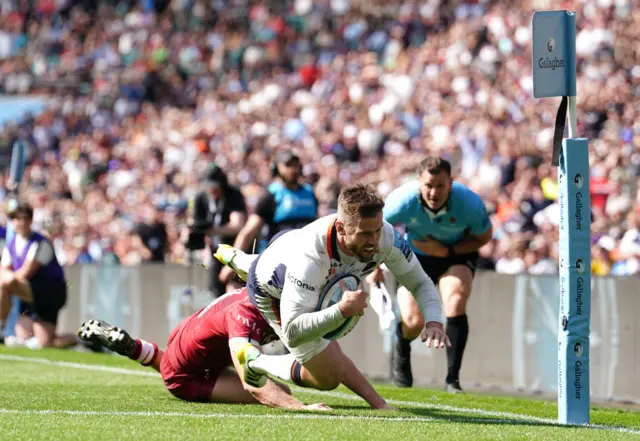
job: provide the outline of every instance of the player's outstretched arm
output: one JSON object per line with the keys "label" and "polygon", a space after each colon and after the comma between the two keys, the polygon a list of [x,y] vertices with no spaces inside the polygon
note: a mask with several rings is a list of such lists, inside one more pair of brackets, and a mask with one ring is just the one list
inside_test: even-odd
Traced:
{"label": "player's outstretched arm", "polygon": [[230,348],[232,352],[232,358],[234,366],[242,382],[244,389],[252,395],[258,403],[271,407],[283,409],[296,410],[318,410],[327,411],[332,409],[321,403],[306,405],[291,395],[289,388],[274,381],[268,378],[264,386],[260,388],[254,387],[243,381],[243,368],[240,364],[233,348]]}

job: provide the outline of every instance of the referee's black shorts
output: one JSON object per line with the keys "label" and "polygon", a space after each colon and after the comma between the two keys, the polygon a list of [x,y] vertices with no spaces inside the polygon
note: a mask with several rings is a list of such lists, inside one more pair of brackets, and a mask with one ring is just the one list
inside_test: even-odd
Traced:
{"label": "referee's black shorts", "polygon": [[441,277],[454,265],[463,265],[469,268],[474,276],[476,271],[478,256],[479,258],[478,252],[472,252],[474,253],[462,254],[444,258],[421,255],[416,253],[416,256],[422,267],[432,280],[437,285]]}

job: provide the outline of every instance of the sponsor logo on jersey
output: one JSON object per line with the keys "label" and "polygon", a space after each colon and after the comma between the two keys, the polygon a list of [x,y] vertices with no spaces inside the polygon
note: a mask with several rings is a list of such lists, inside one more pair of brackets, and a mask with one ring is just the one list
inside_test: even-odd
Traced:
{"label": "sponsor logo on jersey", "polygon": [[292,275],[287,273],[287,277],[289,281],[297,286],[308,290],[313,292],[316,290],[315,287],[308,284],[298,279]]}
{"label": "sponsor logo on jersey", "polygon": [[238,313],[236,316],[236,320],[241,323],[247,328],[251,329],[254,333],[256,330],[256,323],[244,316]]}

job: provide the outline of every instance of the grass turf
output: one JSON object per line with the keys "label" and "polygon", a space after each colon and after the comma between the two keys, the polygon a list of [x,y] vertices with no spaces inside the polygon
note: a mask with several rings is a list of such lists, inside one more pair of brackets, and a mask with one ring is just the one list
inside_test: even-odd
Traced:
{"label": "grass turf", "polygon": [[305,402],[323,402],[334,408],[333,412],[321,413],[282,411],[261,406],[186,403],[172,397],[163,387],[159,376],[152,370],[118,356],[67,351],[46,350],[35,352],[23,349],[11,349],[0,346],[0,440],[89,440],[162,439],[321,440],[383,440],[462,439],[466,440],[523,439],[559,440],[568,439],[640,439],[640,413],[621,409],[593,407],[591,413],[592,427],[563,427],[555,424],[557,409],[553,402],[517,397],[494,396],[483,394],[450,395],[438,390],[420,389],[399,389],[387,386],[376,387],[398,410],[391,412],[374,412],[361,400],[342,388],[328,393],[298,389],[294,393]]}

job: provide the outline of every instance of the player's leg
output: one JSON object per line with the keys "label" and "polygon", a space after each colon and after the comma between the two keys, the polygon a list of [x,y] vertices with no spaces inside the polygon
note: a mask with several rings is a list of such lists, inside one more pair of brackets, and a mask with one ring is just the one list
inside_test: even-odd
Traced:
{"label": "player's leg", "polygon": [[72,347],[78,343],[78,337],[74,334],[64,334],[60,335],[56,334],[56,324],[40,319],[33,320],[33,336],[37,341],[40,347],[52,347],[62,349]]}
{"label": "player's leg", "polygon": [[[242,382],[236,371],[230,368],[228,368],[221,371],[215,383],[211,396],[211,401],[216,402],[246,404],[259,404],[255,397],[248,392],[244,387]],[[291,395],[291,391],[287,386],[276,381],[272,383],[277,387],[283,390],[286,394]]]}
{"label": "player's leg", "polygon": [[[392,354],[392,376],[395,385],[399,387],[412,387],[413,383],[413,378],[411,364],[411,342],[420,335],[425,324],[424,319],[417,303],[413,295],[402,286],[397,291],[397,302],[400,315],[400,319],[396,331],[396,336]],[[443,264],[442,259],[419,255],[416,255],[422,267],[427,274],[436,283],[448,267]]]}
{"label": "player's leg", "polygon": [[78,336],[83,340],[94,344],[98,344],[112,351],[138,362],[142,365],[151,367],[160,372],[160,364],[163,358],[164,352],[158,348],[157,344],[140,339],[133,339],[125,330],[111,325],[106,322],[99,320],[89,320],[80,327],[77,332]]}
{"label": "player's leg", "polygon": [[17,319],[14,330],[15,334],[14,336],[5,337],[4,344],[10,347],[23,346],[25,342],[32,338],[33,334],[33,322],[29,316],[24,315],[20,314]]}
{"label": "player's leg", "polygon": [[219,262],[232,268],[243,281],[247,282],[247,274],[253,262],[259,256],[256,254],[247,254],[240,250],[238,250],[229,245],[221,244],[215,253],[214,256]]}
{"label": "player's leg", "polygon": [[392,358],[392,374],[394,383],[399,387],[411,387],[413,383],[413,379],[410,356],[411,352],[411,342],[420,335],[424,326],[424,320],[422,314],[416,301],[412,294],[404,287],[399,287],[396,297],[400,315],[400,319],[396,329],[396,336]]}
{"label": "player's leg", "polygon": [[247,361],[242,360],[239,352],[239,361],[244,361],[244,367],[243,371],[246,383],[247,373],[269,375],[274,376],[284,381],[304,387],[308,387],[320,390],[332,390],[342,384],[360,396],[374,408],[379,409],[389,409],[385,401],[375,390],[355,365],[342,351],[337,342],[320,339],[318,342],[300,350],[304,345],[294,348],[290,348],[291,353],[286,355],[272,356],[261,354],[255,349],[258,354]]}
{"label": "player's leg", "polygon": [[[321,344],[315,347],[313,352],[307,352],[300,356],[299,348],[292,349],[303,362],[299,362],[293,353],[281,355],[270,355],[261,353],[256,347],[248,343],[238,350],[237,355],[240,364],[244,366],[244,377],[245,382],[255,387],[262,387],[266,380],[265,376],[275,377],[287,383],[305,387],[309,387],[324,390],[332,390],[339,386],[340,381],[338,368],[339,364],[334,360],[332,368],[324,369],[330,363],[326,360],[335,358],[335,345],[331,345],[324,339]],[[310,343],[302,346],[310,347]]]}
{"label": "player's leg", "polygon": [[32,302],[32,295],[30,287],[28,283],[18,281],[15,277],[15,272],[6,269],[2,271],[2,276],[0,280],[0,341],[2,341],[4,328],[7,319],[10,313],[12,305],[12,295],[19,297],[23,301],[30,303]]}
{"label": "player's leg", "polygon": [[459,374],[468,336],[469,330],[466,308],[471,292],[473,272],[469,265],[457,264],[450,267],[439,281],[439,288],[442,297],[444,312],[447,318],[446,332],[451,342],[451,347],[447,348],[447,354],[448,368],[446,380],[446,389],[451,392],[462,392],[459,382]]}
{"label": "player's leg", "polygon": [[23,343],[30,339],[33,335],[33,320],[28,316],[21,313],[16,322],[15,329],[15,336],[18,342]]}
{"label": "player's leg", "polygon": [[45,347],[67,348],[75,345],[79,342],[77,338],[74,334],[57,335],[56,330],[59,313],[66,303],[67,295],[67,288],[65,280],[38,278],[32,278],[29,283],[33,299],[32,305],[29,305],[22,301],[21,312],[25,313],[23,306],[29,311],[30,317],[33,321],[33,336],[31,340],[26,341],[26,345],[34,349]]}
{"label": "player's leg", "polygon": [[[259,254],[247,254],[227,244],[220,244],[214,255],[217,260],[223,264],[228,266],[234,270],[240,279],[247,283],[248,272],[254,261],[258,258]],[[279,232],[272,237],[267,245],[268,248],[275,240],[287,233],[295,230],[291,229],[286,229]]]}
{"label": "player's leg", "polygon": [[246,356],[245,371],[275,377],[290,384],[322,390],[333,390],[341,384],[341,352],[337,343],[319,339],[317,343],[313,342],[291,349],[291,353],[283,355],[269,355],[256,352]]}

